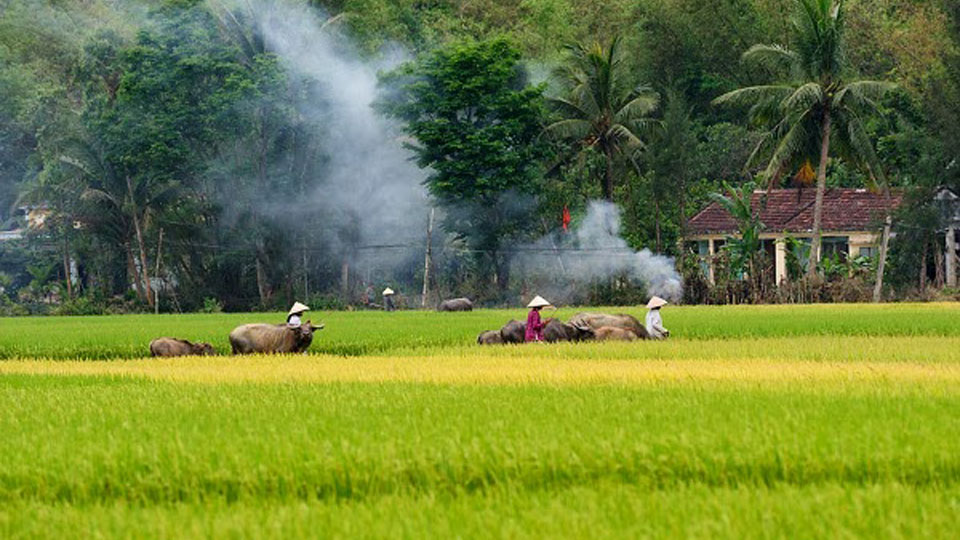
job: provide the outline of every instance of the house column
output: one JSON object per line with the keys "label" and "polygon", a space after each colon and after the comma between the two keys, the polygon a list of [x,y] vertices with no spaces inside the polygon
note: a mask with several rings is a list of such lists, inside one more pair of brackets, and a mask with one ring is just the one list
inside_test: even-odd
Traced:
{"label": "house column", "polygon": [[954,233],[955,227],[951,226],[947,228],[945,240],[946,248],[945,259],[946,281],[947,286],[953,288],[957,287],[956,264],[956,245]]}
{"label": "house column", "polygon": [[775,281],[778,286],[787,279],[786,256],[786,248],[785,241],[782,237],[775,240]]}
{"label": "house column", "polygon": [[712,239],[708,239],[708,279],[711,284],[715,284],[715,275],[714,262],[715,250],[714,239],[710,238]]}

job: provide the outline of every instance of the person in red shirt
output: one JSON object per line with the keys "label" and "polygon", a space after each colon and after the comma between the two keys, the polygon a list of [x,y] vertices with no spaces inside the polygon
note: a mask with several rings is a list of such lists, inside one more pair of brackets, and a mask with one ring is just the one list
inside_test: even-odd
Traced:
{"label": "person in red shirt", "polygon": [[540,317],[540,311],[543,307],[551,305],[550,303],[540,296],[536,296],[528,305],[531,310],[528,315],[525,333],[525,342],[542,342],[544,339],[543,331],[545,326]]}

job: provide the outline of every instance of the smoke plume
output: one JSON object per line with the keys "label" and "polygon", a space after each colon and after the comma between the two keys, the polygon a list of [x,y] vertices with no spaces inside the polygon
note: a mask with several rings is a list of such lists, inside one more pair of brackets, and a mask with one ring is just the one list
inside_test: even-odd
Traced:
{"label": "smoke plume", "polygon": [[582,222],[569,234],[554,234],[546,236],[532,245],[521,248],[516,262],[527,270],[550,276],[542,290],[554,302],[573,302],[582,301],[586,298],[585,290],[593,282],[615,278],[622,278],[645,285],[648,294],[660,296],[671,301],[679,300],[682,296],[682,280],[676,269],[672,258],[654,254],[648,249],[634,251],[620,235],[620,211],[614,204],[604,201],[592,201]]}
{"label": "smoke plume", "polygon": [[[377,62],[363,61],[348,44],[348,40],[312,10],[284,2],[274,2],[258,8],[258,23],[269,49],[277,54],[292,76],[312,80],[317,86],[318,103],[309,104],[305,114],[314,116],[322,129],[321,140],[326,158],[322,181],[308,197],[307,204],[323,209],[328,243],[357,260],[364,258],[375,259],[380,267],[401,263],[410,250],[381,247],[417,244],[422,243],[429,209],[428,198],[422,185],[427,173],[412,162],[412,153],[400,144],[400,127],[376,112],[372,106],[377,96],[377,72],[396,66],[405,58],[400,54],[385,54]],[[358,246],[366,250],[351,253]]]}

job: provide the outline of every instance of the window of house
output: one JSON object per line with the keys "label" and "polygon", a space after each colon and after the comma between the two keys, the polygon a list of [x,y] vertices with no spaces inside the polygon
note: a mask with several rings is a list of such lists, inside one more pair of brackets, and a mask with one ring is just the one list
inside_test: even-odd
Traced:
{"label": "window of house", "polygon": [[858,254],[859,257],[871,258],[875,257],[878,253],[878,248],[871,246],[867,247],[860,247]]}
{"label": "window of house", "polygon": [[822,240],[821,255],[821,259],[831,257],[837,257],[842,261],[847,260],[849,253],[848,237],[823,237]]}

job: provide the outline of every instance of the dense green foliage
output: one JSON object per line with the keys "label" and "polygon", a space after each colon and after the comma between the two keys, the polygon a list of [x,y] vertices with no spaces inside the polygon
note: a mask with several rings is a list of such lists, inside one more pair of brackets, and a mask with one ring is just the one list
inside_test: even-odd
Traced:
{"label": "dense green foliage", "polygon": [[[313,10],[305,20],[344,57],[389,67],[397,46],[413,55],[405,112],[396,115],[419,156],[435,202],[449,210],[457,200],[492,211],[451,211],[437,235],[461,236],[468,243],[449,242],[435,252],[434,281],[438,294],[469,294],[492,303],[523,291],[523,276],[512,274],[503,247],[515,243],[521,218],[528,233],[545,234],[559,226],[561,211],[568,206],[575,225],[592,198],[610,198],[623,209],[622,236],[633,246],[679,257],[685,223],[727,181],[736,186],[758,175],[805,180],[816,167],[821,186],[870,186],[874,179],[910,191],[909,203],[896,218],[892,245],[887,283],[900,294],[942,283],[936,258],[944,239],[930,210],[929,194],[939,185],[956,186],[960,100],[960,11],[942,0],[847,0],[841,4],[827,0],[617,0],[600,4],[578,0],[467,1],[297,0],[169,0],[150,2],[24,0],[4,3],[0,20],[0,229],[23,228],[29,208],[45,209],[45,226],[29,230],[24,241],[0,241],[0,312],[78,312],[149,309],[161,287],[161,311],[201,309],[208,298],[229,310],[277,308],[295,298],[351,304],[369,282],[420,290],[423,246],[356,240],[363,212],[344,220],[322,202],[347,188],[332,180],[331,164],[343,150],[344,129],[332,120],[331,81],[291,68],[291,56],[266,35],[261,21],[283,16],[285,6]],[[442,103],[462,113],[480,89],[501,88],[505,93],[483,93],[484,118],[450,125],[472,130],[453,134],[422,113]],[[726,93],[758,105],[751,110],[714,107],[712,101]],[[825,109],[832,121],[830,160],[820,159]],[[471,88],[473,93],[429,93],[428,75],[450,88]],[[470,56],[490,61],[440,73],[443,62],[463,67]],[[397,90],[398,73],[384,78],[387,98]],[[881,96],[888,86],[851,82],[871,80],[893,83],[899,90]],[[804,5],[812,10],[806,25],[795,15]],[[361,250],[380,264],[357,262]],[[539,107],[541,93],[556,107]],[[372,251],[383,243],[393,251]]]}
{"label": "dense green foliage", "polygon": [[509,285],[509,260],[502,252],[503,246],[530,237],[530,205],[524,202],[534,195],[536,182],[541,172],[539,165],[545,154],[545,145],[540,139],[542,112],[542,87],[529,86],[525,72],[519,64],[519,52],[505,40],[498,39],[487,42],[458,44],[430,54],[418,63],[403,65],[384,80],[384,84],[395,89],[381,104],[389,114],[404,121],[406,133],[416,141],[414,148],[419,166],[432,171],[425,181],[430,192],[448,211],[445,229],[466,241],[466,246],[477,253],[480,260],[488,259],[492,262],[479,268],[494,268],[501,290]]}

